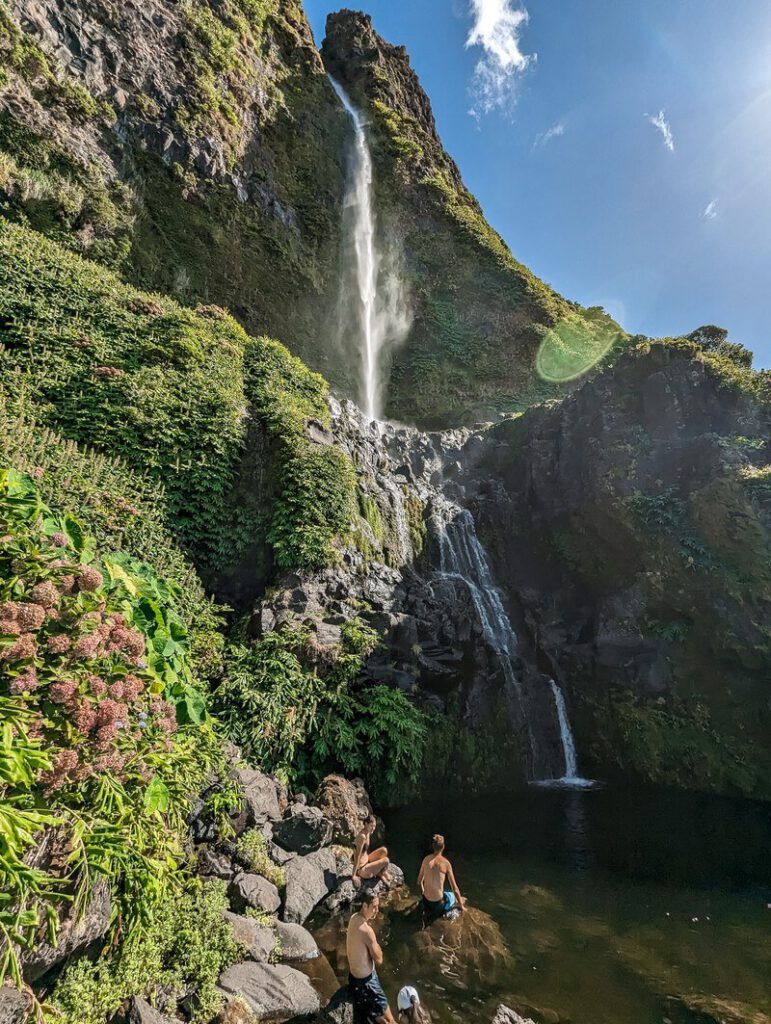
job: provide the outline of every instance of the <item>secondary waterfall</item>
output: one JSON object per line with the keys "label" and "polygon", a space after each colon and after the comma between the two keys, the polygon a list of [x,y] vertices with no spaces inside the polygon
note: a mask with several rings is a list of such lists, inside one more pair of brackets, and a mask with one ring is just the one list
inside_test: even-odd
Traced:
{"label": "secondary waterfall", "polygon": [[506,682],[506,697],[517,718],[523,723],[529,742],[529,769],[531,777],[538,771],[540,755],[520,682],[512,662],[517,653],[517,638],[504,607],[500,592],[495,584],[485,551],[478,539],[473,518],[470,512],[450,502],[435,502],[434,521],[440,549],[440,573],[445,578],[459,578],[468,589],[481,624],[485,641],[497,655]]}
{"label": "secondary waterfall", "polygon": [[566,786],[587,787],[592,785],[591,781],[584,779],[578,775],[578,769],[575,745],[569,721],[564,695],[558,684],[552,679],[550,683],[557,713],[564,759],[564,774],[558,782]]}
{"label": "secondary waterfall", "polygon": [[368,420],[380,419],[383,405],[382,366],[385,347],[402,340],[409,328],[411,319],[402,281],[379,244],[373,198],[373,165],[366,133],[366,122],[341,86],[330,77],[331,84],[352,121],[354,129],[354,144],[351,162],[350,177],[345,203],[351,215],[350,229],[353,253],[353,296],[345,295],[346,302],[353,298],[356,332],[360,338],[361,369],[360,404]]}

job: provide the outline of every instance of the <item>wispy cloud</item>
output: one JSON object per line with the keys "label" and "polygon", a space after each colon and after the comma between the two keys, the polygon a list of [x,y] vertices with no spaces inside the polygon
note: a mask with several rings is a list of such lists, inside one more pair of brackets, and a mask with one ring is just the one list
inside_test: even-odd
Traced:
{"label": "wispy cloud", "polygon": [[532,150],[546,145],[555,138],[564,135],[565,131],[565,126],[563,122],[557,122],[545,131],[536,135],[532,145]]}
{"label": "wispy cloud", "polygon": [[515,85],[518,79],[536,59],[536,55],[523,54],[520,36],[528,21],[528,11],[514,0],[469,0],[473,23],[466,41],[467,47],[480,46],[484,52],[475,69],[471,89],[473,104],[470,113],[477,118],[498,108],[505,108],[513,102]]}
{"label": "wispy cloud", "polygon": [[713,199],[706,206],[701,215],[703,219],[711,220],[716,218],[718,213],[718,203],[717,199]]}
{"label": "wispy cloud", "polygon": [[668,150],[674,151],[675,147],[675,142],[671,127],[666,118],[663,108],[654,116],[647,114],[644,115],[649,122],[659,131]]}

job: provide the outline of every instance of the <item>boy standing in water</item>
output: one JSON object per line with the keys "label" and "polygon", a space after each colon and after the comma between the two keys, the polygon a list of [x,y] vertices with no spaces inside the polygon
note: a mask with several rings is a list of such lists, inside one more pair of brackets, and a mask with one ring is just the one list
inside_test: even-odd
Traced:
{"label": "boy standing in water", "polygon": [[383,954],[371,924],[379,909],[379,899],[374,893],[368,891],[363,894],[360,910],[352,915],[347,930],[346,949],[349,966],[348,988],[353,1002],[355,1019],[373,1020],[380,1024],[396,1024],[375,968],[383,963]]}
{"label": "boy standing in water", "polygon": [[[435,834],[432,840],[432,853],[424,858],[418,878],[418,885],[422,892],[424,908],[431,917],[441,917],[456,908],[463,911],[465,903],[456,882],[451,864],[444,855],[445,841],[443,835]],[[445,880],[448,880],[452,891],[445,891]]]}

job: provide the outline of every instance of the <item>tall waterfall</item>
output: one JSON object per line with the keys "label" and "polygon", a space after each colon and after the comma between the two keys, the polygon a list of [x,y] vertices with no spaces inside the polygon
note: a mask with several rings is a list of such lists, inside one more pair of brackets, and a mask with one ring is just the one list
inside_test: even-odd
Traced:
{"label": "tall waterfall", "polygon": [[330,82],[353,123],[354,140],[349,183],[345,203],[351,215],[350,229],[353,253],[353,296],[345,295],[346,305],[352,298],[357,332],[361,340],[361,406],[368,419],[377,420],[381,416],[383,404],[383,356],[386,346],[400,341],[406,335],[411,319],[400,275],[396,273],[379,244],[373,198],[373,165],[366,134],[366,122],[341,86],[330,77]]}

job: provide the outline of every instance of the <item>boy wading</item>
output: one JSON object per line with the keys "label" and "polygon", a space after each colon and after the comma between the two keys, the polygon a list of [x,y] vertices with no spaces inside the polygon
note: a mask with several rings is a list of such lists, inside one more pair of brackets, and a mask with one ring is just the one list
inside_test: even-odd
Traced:
{"label": "boy wading", "polygon": [[378,1024],[395,1024],[388,1002],[377,975],[376,969],[383,961],[382,951],[370,923],[379,911],[379,898],[370,891],[363,895],[361,909],[352,915],[347,930],[346,949],[349,966],[348,988],[353,1002],[355,1021],[374,1021]]}

